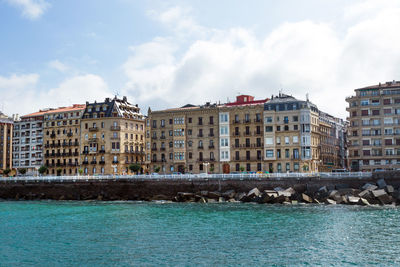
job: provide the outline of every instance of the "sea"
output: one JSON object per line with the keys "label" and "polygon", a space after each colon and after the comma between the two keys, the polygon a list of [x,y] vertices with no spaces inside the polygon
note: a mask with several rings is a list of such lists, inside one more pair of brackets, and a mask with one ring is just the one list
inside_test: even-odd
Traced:
{"label": "sea", "polygon": [[66,201],[2,201],[0,205],[0,266],[400,266],[400,209],[393,207],[369,207],[338,205],[268,205],[237,203],[213,203],[203,204],[197,203]]}

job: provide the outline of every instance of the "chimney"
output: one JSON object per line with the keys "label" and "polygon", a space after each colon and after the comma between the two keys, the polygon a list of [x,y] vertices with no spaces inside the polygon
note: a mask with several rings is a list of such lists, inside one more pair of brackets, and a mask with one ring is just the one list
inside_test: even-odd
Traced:
{"label": "chimney", "polygon": [[123,101],[126,102],[127,102],[127,97],[125,96],[123,96]]}
{"label": "chimney", "polygon": [[110,98],[106,98],[105,101],[106,103],[110,102]]}

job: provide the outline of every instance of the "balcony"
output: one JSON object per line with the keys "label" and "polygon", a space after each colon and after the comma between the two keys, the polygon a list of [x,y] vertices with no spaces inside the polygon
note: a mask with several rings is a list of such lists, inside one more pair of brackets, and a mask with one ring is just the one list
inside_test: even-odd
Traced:
{"label": "balcony", "polygon": [[235,136],[239,137],[240,136],[240,132],[235,132],[234,131],[233,136]]}
{"label": "balcony", "polygon": [[253,120],[255,121],[253,122],[257,123],[261,123],[262,122],[261,118],[257,118]]}
{"label": "balcony", "polygon": [[150,138],[153,140],[157,140],[157,136],[154,135]]}
{"label": "balcony", "polygon": [[72,137],[73,135],[73,133],[72,132],[68,132],[67,135],[68,137]]}
{"label": "balcony", "polygon": [[120,162],[118,160],[114,160],[113,159],[112,164],[118,164]]}
{"label": "balcony", "polygon": [[202,146],[198,146],[198,149],[204,149],[204,147]]}
{"label": "balcony", "polygon": [[78,163],[76,162],[69,162],[68,165],[70,167],[78,166]]}
{"label": "balcony", "polygon": [[79,153],[77,152],[73,152],[73,156],[79,156]]}
{"label": "balcony", "polygon": [[232,124],[238,124],[242,122],[239,120],[234,120],[233,119]]}
{"label": "balcony", "polygon": [[99,150],[99,153],[105,153],[105,151],[106,150],[103,149]]}
{"label": "balcony", "polygon": [[257,136],[261,136],[263,133],[260,131],[254,131],[254,135]]}
{"label": "balcony", "polygon": [[214,137],[214,133],[209,133],[208,136],[210,137]]}
{"label": "balcony", "polygon": [[96,126],[92,127],[90,127],[89,130],[89,132],[94,132],[98,131],[98,127]]}
{"label": "balcony", "polygon": [[203,137],[203,135],[204,134],[200,133],[196,136],[199,137]]}
{"label": "balcony", "polygon": [[89,154],[89,151],[87,150],[85,150],[81,153],[84,154]]}
{"label": "balcony", "polygon": [[165,147],[161,147],[160,150],[161,151],[165,151],[166,150]]}
{"label": "balcony", "polygon": [[95,164],[93,165],[97,164],[97,161],[93,160],[92,162],[91,160],[91,164]]}
{"label": "balcony", "polygon": [[51,139],[52,138],[55,138],[57,136],[55,135],[57,134],[54,133],[50,134]]}
{"label": "balcony", "polygon": [[111,125],[110,130],[114,131],[118,131],[122,128],[119,126],[112,126]]}
{"label": "balcony", "polygon": [[88,165],[90,163],[86,160],[85,160],[81,163],[84,165]]}
{"label": "balcony", "polygon": [[166,139],[166,137],[165,136],[161,136],[160,139]]}
{"label": "balcony", "polygon": [[62,143],[63,148],[64,147],[69,146],[69,143]]}
{"label": "balcony", "polygon": [[208,148],[210,149],[214,149],[216,147],[213,145],[209,145]]}
{"label": "balcony", "polygon": [[120,140],[120,137],[116,136],[117,137],[114,136],[109,139],[114,140]]}
{"label": "balcony", "polygon": [[244,136],[251,136],[251,133],[250,132],[246,132],[245,131]]}
{"label": "balcony", "polygon": [[101,165],[105,164],[105,161],[104,160],[100,160],[99,163],[99,164],[103,164]]}
{"label": "balcony", "polygon": [[245,119],[244,122],[245,124],[250,123],[251,123],[251,119]]}
{"label": "balcony", "polygon": [[88,142],[89,140],[89,143],[93,143],[98,142],[98,138],[89,138]]}

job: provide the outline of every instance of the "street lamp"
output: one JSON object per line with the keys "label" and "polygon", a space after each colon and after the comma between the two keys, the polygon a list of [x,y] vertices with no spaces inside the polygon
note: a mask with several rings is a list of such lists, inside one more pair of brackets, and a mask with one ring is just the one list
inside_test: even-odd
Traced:
{"label": "street lamp", "polygon": [[204,162],[203,165],[205,166],[206,170],[206,174],[208,174],[208,165],[211,163],[207,162]]}

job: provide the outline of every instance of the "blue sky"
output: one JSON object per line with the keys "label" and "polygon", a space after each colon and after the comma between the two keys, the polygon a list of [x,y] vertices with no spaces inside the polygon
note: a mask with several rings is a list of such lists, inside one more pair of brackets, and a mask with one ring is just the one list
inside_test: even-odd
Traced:
{"label": "blue sky", "polygon": [[346,114],[344,98],[353,93],[353,89],[395,79],[400,81],[400,52],[399,48],[400,8],[399,1],[391,0],[345,1],[340,0],[324,1],[309,0],[305,1],[288,0],[280,1],[141,1],[119,0],[114,1],[96,0],[75,1],[71,0],[0,0],[0,110],[7,114],[26,114],[42,108],[61,106],[103,99],[114,94],[126,95],[146,113],[149,106],[153,109],[173,107],[185,104],[233,100],[238,93],[252,94],[259,98],[265,98],[282,91],[303,99],[308,92],[311,100],[323,110],[345,119]]}

